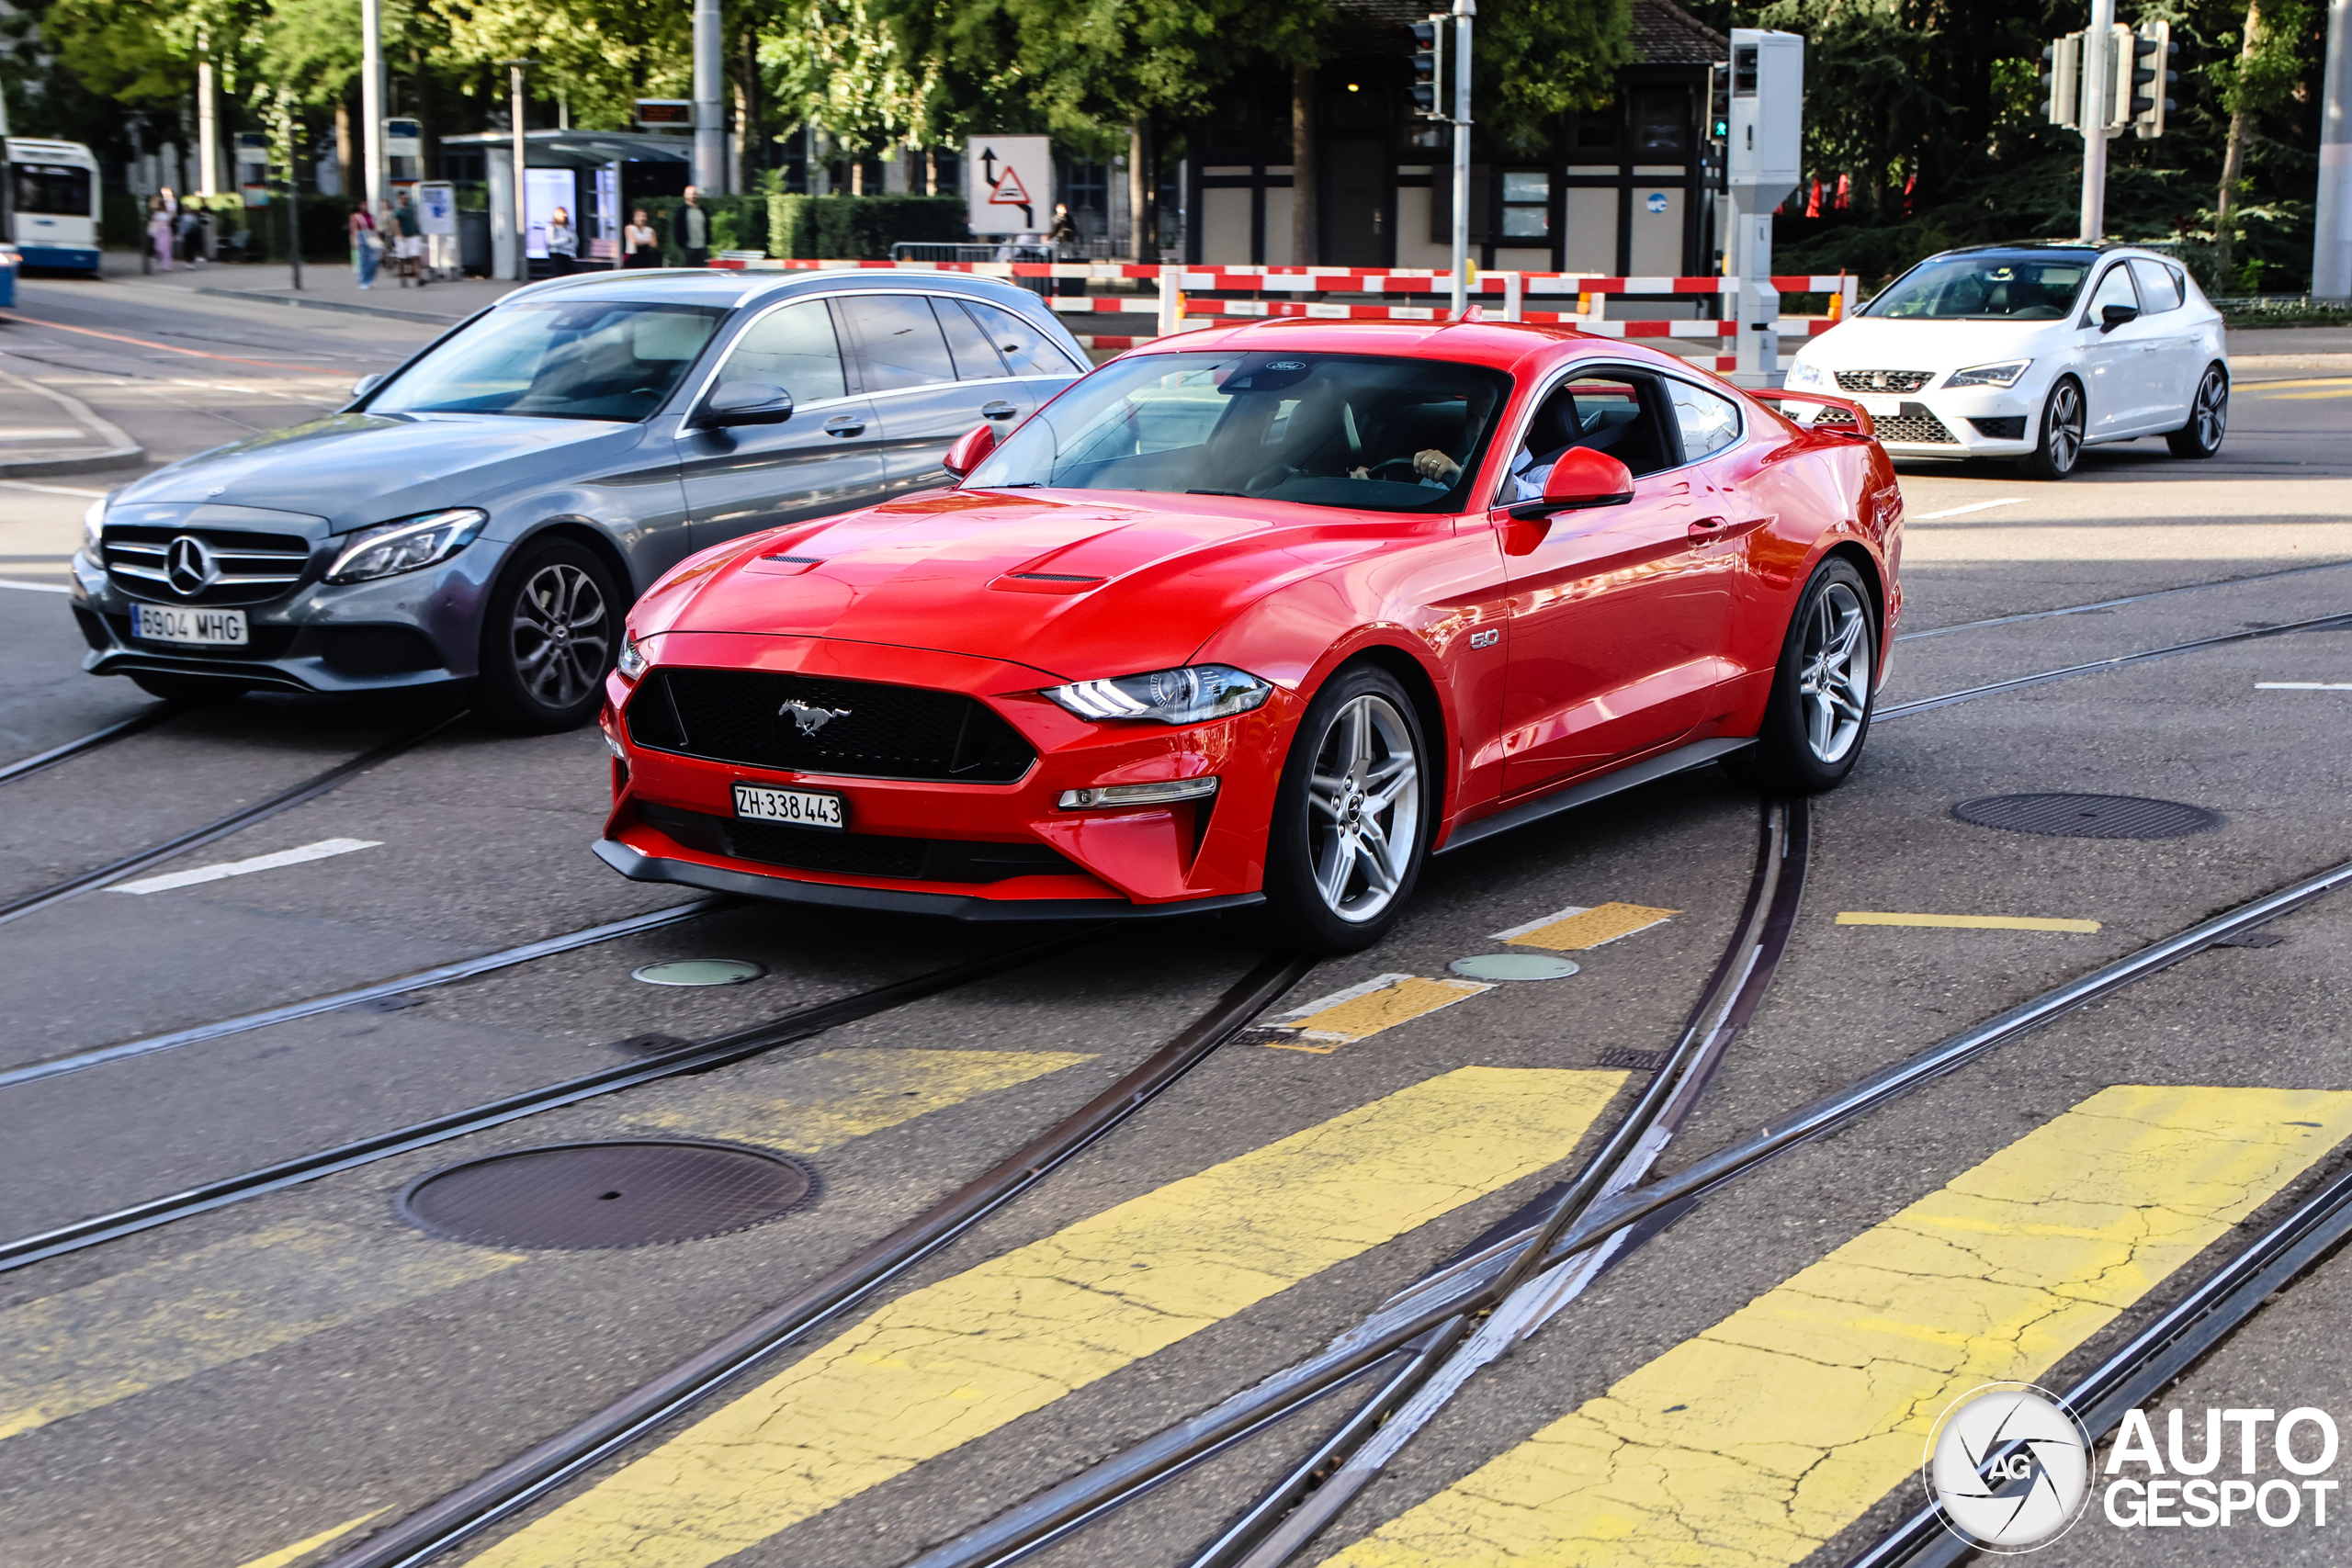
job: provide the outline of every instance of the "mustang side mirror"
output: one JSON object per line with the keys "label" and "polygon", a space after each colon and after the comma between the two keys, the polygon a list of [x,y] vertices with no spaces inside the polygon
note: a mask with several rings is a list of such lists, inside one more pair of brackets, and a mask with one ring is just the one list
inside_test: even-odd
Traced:
{"label": "mustang side mirror", "polygon": [[696,424],[707,428],[780,423],[790,418],[794,405],[790,393],[779,386],[753,381],[732,381],[721,384],[706,401]]}
{"label": "mustang side mirror", "polygon": [[941,460],[941,466],[959,482],[980,464],[994,449],[998,442],[992,424],[983,423],[957,439],[949,448]]}
{"label": "mustang side mirror", "polygon": [[2137,319],[2140,313],[2136,306],[2110,304],[2102,308],[2099,330],[2104,333]]}
{"label": "mustang side mirror", "polygon": [[1563,454],[1554,464],[1548,475],[1541,500],[1518,502],[1507,508],[1511,518],[1522,520],[1543,519],[1562,511],[1628,504],[1634,496],[1634,479],[1624,463],[1592,448],[1576,447]]}
{"label": "mustang side mirror", "polygon": [[386,378],[382,372],[361,377],[353,383],[350,391],[350,397],[354,400],[363,398],[383,383]]}

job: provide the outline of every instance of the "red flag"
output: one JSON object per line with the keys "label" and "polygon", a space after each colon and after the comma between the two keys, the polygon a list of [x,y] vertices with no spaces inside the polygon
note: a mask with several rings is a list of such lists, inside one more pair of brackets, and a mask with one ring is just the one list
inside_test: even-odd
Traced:
{"label": "red flag", "polygon": [[1850,197],[1850,175],[1842,173],[1838,177],[1834,204],[1838,210],[1845,210],[1849,209]]}
{"label": "red flag", "polygon": [[1816,177],[1812,182],[1810,194],[1804,216],[1809,219],[1818,219],[1822,214],[1823,187],[1820,180]]}
{"label": "red flag", "polygon": [[1907,177],[1903,194],[1905,213],[1907,217],[1912,211],[1912,199],[1916,187],[1917,176],[1916,169]]}

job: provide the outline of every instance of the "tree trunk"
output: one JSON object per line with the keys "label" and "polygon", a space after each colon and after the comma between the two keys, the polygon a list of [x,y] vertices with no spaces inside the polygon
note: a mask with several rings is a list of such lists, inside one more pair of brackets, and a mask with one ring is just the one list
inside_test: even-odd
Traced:
{"label": "tree trunk", "polygon": [[334,141],[340,188],[345,200],[356,197],[364,202],[365,190],[354,191],[355,161],[350,107],[345,98],[338,96],[334,104]]}
{"label": "tree trunk", "polygon": [[849,163],[849,176],[850,193],[853,197],[865,195],[864,186],[865,156],[862,151],[852,153]]}
{"label": "tree trunk", "polygon": [[1312,64],[1295,65],[1292,79],[1292,265],[1305,266],[1319,263],[1319,233],[1317,156],[1316,114],[1318,73]]}
{"label": "tree trunk", "polygon": [[1156,149],[1149,118],[1146,116],[1131,119],[1128,166],[1130,244],[1138,264],[1148,265],[1158,261],[1156,229]]}
{"label": "tree trunk", "polygon": [[[2215,277],[2222,288],[2230,290],[2233,242],[2231,229],[2237,188],[2243,177],[2244,154],[2252,116],[2242,106],[2232,113],[2217,197],[2214,256]],[[2240,58],[2241,71],[2252,62],[2259,47],[2261,22],[2258,0],[2248,0]],[[2154,90],[2161,92],[2164,85],[2159,81]]]}

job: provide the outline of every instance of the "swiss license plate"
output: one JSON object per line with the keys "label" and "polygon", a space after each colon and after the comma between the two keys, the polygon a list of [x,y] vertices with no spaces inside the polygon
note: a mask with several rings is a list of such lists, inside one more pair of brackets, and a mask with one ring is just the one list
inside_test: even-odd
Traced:
{"label": "swiss license plate", "polygon": [[249,640],[245,613],[240,610],[222,610],[140,604],[133,605],[133,633],[141,639],[209,646],[245,646]]}
{"label": "swiss license plate", "polygon": [[1875,418],[1892,418],[1899,416],[1903,411],[1903,400],[1898,398],[1877,396],[1861,396],[1854,400]]}
{"label": "swiss license plate", "polygon": [[737,818],[833,830],[846,829],[846,804],[843,796],[832,793],[772,787],[738,782],[732,786]]}

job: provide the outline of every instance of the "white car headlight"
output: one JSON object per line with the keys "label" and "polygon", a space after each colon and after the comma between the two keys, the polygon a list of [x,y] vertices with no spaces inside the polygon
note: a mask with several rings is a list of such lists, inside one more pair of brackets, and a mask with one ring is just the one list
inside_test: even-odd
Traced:
{"label": "white car headlight", "polygon": [[1792,388],[1818,388],[1829,385],[1829,378],[1821,368],[1800,359],[1791,364],[1785,383]]}
{"label": "white car headlight", "polygon": [[639,645],[632,636],[626,635],[616,660],[616,668],[624,678],[635,682],[649,666],[649,661]]}
{"label": "white car headlight", "polygon": [[347,583],[373,580],[418,570],[449,558],[479,536],[487,521],[487,513],[476,508],[452,508],[398,521],[360,532],[338,555],[323,580],[330,583]]}
{"label": "white car headlight", "polygon": [[85,511],[84,518],[85,547],[93,561],[101,559],[101,545],[103,525],[109,500],[103,497],[92,502]]}
{"label": "white car headlight", "polygon": [[1209,663],[1117,678],[1080,682],[1047,689],[1042,694],[1074,715],[1095,721],[1135,720],[1182,726],[1249,711],[1265,703],[1273,689],[1269,683],[1238,669]]}
{"label": "white car headlight", "polygon": [[2030,359],[2019,359],[1963,369],[1952,373],[1945,383],[1947,388],[1979,387],[2008,388],[2014,386],[2033,362]]}

